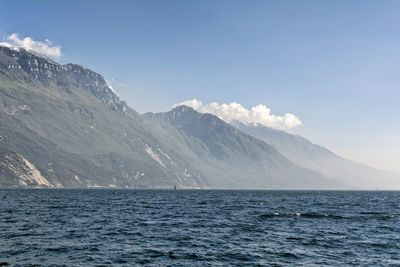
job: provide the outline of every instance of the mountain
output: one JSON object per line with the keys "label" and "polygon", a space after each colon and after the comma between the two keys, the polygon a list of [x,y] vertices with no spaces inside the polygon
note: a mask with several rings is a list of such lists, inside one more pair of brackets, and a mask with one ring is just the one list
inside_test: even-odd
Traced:
{"label": "mountain", "polygon": [[249,134],[266,142],[274,147],[287,158],[298,165],[321,173],[326,177],[332,180],[339,181],[345,188],[364,189],[391,189],[396,188],[400,189],[400,175],[395,174],[388,171],[380,170],[361,164],[343,158],[323,147],[315,144],[300,136],[291,134],[280,130],[276,130],[256,123],[246,125],[237,121],[233,121],[232,124],[239,129]]}
{"label": "mountain", "polygon": [[[332,153],[301,138],[279,132],[276,139],[267,137],[253,128],[238,124],[233,126],[210,114],[201,114],[186,106],[180,106],[168,112],[155,114],[151,113],[140,115],[117,96],[101,75],[80,65],[72,64],[61,65],[46,57],[21,48],[0,46],[0,187],[81,188],[115,187],[120,188],[171,188],[175,185],[180,188],[291,189],[304,189],[341,188],[354,186],[347,180],[355,174],[351,172],[358,165],[341,159]],[[347,173],[337,176],[334,168],[346,168]],[[374,170],[364,166],[364,171],[375,177]],[[364,173],[358,173],[360,184],[365,181]]]}
{"label": "mountain", "polygon": [[138,113],[128,107],[107,85],[102,76],[84,67],[72,64],[60,65],[47,58],[22,49],[0,47],[0,147],[3,151],[0,160],[1,172],[0,187],[24,186],[23,179],[12,179],[5,174],[13,170],[6,157],[15,157],[14,164],[26,159],[51,185],[36,183],[32,180],[31,186],[46,187],[123,187],[134,188],[143,187],[157,188],[162,187],[171,188],[175,183],[183,187],[199,187],[196,181],[185,176],[185,167],[178,163],[168,166],[161,161],[170,156],[163,152],[162,145],[151,134],[142,122]]}
{"label": "mountain", "polygon": [[169,112],[156,114],[148,113],[142,115],[143,120],[157,139],[161,142],[169,145],[167,150],[178,149],[181,153],[180,162],[185,162],[188,166],[192,165],[200,175],[199,183],[202,187],[217,188],[326,188],[337,186],[337,184],[327,179],[320,174],[298,166],[294,164],[280,153],[272,146],[241,131],[211,114],[202,114],[186,106],[178,106]]}
{"label": "mountain", "polygon": [[270,146],[261,141],[243,133],[213,116],[201,114],[183,107],[164,114],[149,114],[141,116],[122,101],[107,84],[102,76],[82,66],[73,64],[61,65],[47,58],[23,49],[0,47],[0,174],[0,187],[111,187],[134,188],[170,188],[176,185],[181,188],[313,188],[330,185],[322,175],[295,165]]}

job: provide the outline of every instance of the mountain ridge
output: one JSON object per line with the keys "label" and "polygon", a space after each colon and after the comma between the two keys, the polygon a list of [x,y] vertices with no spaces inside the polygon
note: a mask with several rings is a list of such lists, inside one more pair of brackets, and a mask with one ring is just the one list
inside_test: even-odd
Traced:
{"label": "mountain ridge", "polygon": [[81,65],[69,63],[64,65],[59,64],[49,58],[37,55],[22,48],[16,50],[2,46],[0,46],[0,71],[20,79],[24,79],[28,78],[23,74],[27,74],[33,78],[31,82],[39,81],[47,86],[54,82],[59,86],[64,86],[68,90],[68,84],[71,83],[76,86],[80,87],[90,92],[106,105],[113,109],[125,114],[128,114],[134,117],[138,116],[138,113],[128,107],[125,101],[121,101],[112,89],[108,85],[103,76]]}
{"label": "mountain ridge", "polygon": [[[162,113],[147,113],[142,115],[143,120],[156,136],[160,140],[167,140],[170,133],[174,136],[174,146],[186,151],[192,151],[190,159],[200,166],[207,165],[209,170],[216,166],[212,173],[218,173],[218,177],[214,176],[212,180],[207,180],[207,184],[216,187],[220,187],[229,180],[236,180],[242,188],[256,188],[261,185],[265,188],[312,188],[333,186],[333,182],[327,180],[320,174],[295,165],[278,152],[275,148],[258,139],[246,134],[213,115],[200,113],[187,106],[178,106],[168,112]],[[246,182],[241,181],[245,178]]]}
{"label": "mountain ridge", "polygon": [[[301,164],[261,138],[257,137],[210,114],[202,114],[188,107],[181,106],[164,113],[148,113],[140,115],[117,96],[101,75],[77,64],[60,64],[22,49],[17,50],[0,46],[0,148],[3,152],[0,156],[0,187],[23,187],[23,181],[30,181],[26,186],[36,187],[89,188],[105,187],[116,188],[171,188],[175,185],[181,188],[284,189],[317,189],[342,188],[341,183],[317,170]],[[33,173],[38,177],[38,172],[49,184],[39,182],[45,180],[26,178],[26,173]],[[19,163],[18,173],[25,176],[19,180],[9,173],[15,173],[16,168],[8,168]]]}
{"label": "mountain ridge", "polygon": [[[168,187],[173,186],[175,177],[172,171],[167,171],[154,161],[154,155],[149,155],[150,149],[156,151],[159,144],[149,133],[140,121],[136,112],[127,106],[126,110],[114,108],[119,102],[110,105],[117,97],[106,85],[105,81],[98,75],[91,74],[74,65],[69,65],[63,70],[59,65],[51,65],[60,72],[50,77],[43,76],[46,72],[46,65],[48,61],[31,54],[24,50],[16,51],[5,48],[0,48],[0,110],[3,116],[10,119],[10,123],[2,126],[0,135],[5,136],[8,131],[19,134],[25,132],[21,140],[27,140],[25,146],[20,145],[20,141],[13,139],[9,144],[16,150],[29,154],[24,156],[38,168],[42,174],[53,175],[53,183],[60,183],[64,187],[102,187],[106,186],[125,187],[151,187],[155,186]],[[60,150],[58,156],[53,158],[40,151]],[[23,66],[28,66],[37,60],[38,69],[25,71]],[[21,65],[10,64],[10,56],[18,57]],[[56,174],[51,173],[51,167],[57,163],[59,168]],[[74,176],[79,176],[82,183],[77,182]],[[43,81],[39,76],[38,72],[42,74]],[[104,92],[103,99],[99,93]],[[62,157],[64,162],[58,162]],[[86,162],[83,166],[80,162]],[[193,183],[188,181],[188,185]],[[30,150],[26,151],[29,146]]]}

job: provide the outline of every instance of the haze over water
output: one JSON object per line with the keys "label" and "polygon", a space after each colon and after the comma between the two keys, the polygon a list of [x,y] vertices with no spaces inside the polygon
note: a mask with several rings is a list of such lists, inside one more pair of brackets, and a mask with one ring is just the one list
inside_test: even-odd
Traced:
{"label": "haze over water", "polygon": [[196,266],[219,265],[274,265],[278,266],[295,265],[400,265],[400,206],[398,201],[400,192],[382,191],[271,191],[176,190],[0,190],[0,265],[12,264],[23,266],[27,264],[80,266],[95,265],[169,265],[173,266],[186,265]]}

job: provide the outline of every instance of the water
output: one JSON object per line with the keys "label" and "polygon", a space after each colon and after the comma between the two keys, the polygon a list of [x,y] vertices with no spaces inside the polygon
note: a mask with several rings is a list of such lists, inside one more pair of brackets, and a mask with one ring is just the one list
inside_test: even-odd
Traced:
{"label": "water", "polygon": [[99,265],[208,266],[228,265],[232,266],[263,265],[283,266],[288,265],[385,265],[400,265],[400,192],[251,191],[124,190],[0,190],[0,265],[57,265],[78,266]]}

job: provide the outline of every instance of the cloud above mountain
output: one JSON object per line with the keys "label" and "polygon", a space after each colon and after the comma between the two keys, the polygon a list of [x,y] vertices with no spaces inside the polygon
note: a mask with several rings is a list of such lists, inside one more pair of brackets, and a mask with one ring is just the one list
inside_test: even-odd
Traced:
{"label": "cloud above mountain", "polygon": [[13,33],[7,37],[7,40],[11,41],[11,43],[4,42],[0,43],[0,45],[4,46],[20,48],[23,48],[27,50],[36,52],[46,56],[58,58],[58,57],[62,56],[61,50],[61,46],[53,46],[51,41],[47,39],[46,38],[44,42],[40,41],[36,41],[34,40],[30,37],[20,38],[17,33]]}
{"label": "cloud above mountain", "polygon": [[293,114],[287,113],[281,116],[271,114],[271,110],[266,106],[261,104],[247,109],[245,107],[238,103],[233,102],[228,104],[220,104],[216,102],[208,104],[204,104],[199,100],[194,99],[186,101],[174,105],[174,107],[181,105],[186,105],[202,113],[209,113],[217,116],[226,122],[230,122],[236,120],[246,124],[257,123],[273,128],[283,130],[288,130],[293,128],[302,124],[301,120]]}

